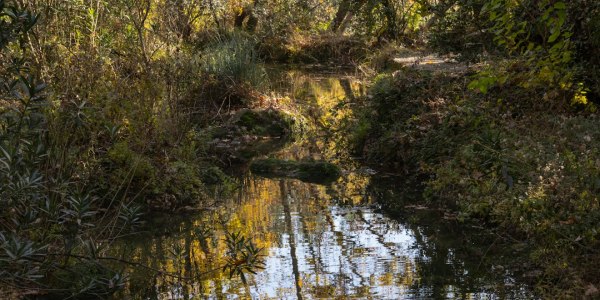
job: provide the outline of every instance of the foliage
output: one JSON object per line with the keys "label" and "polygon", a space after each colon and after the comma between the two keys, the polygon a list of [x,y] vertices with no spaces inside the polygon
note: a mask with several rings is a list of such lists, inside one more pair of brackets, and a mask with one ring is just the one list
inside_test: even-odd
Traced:
{"label": "foliage", "polygon": [[[450,203],[467,217],[477,217],[542,241],[537,261],[562,254],[556,245],[574,248],[574,264],[587,253],[583,248],[596,245],[597,234],[593,230],[597,213],[597,161],[594,111],[599,95],[599,3],[589,0],[547,1],[469,0],[444,1],[381,0],[299,1],[268,0],[262,1],[142,0],[66,1],[0,0],[0,201],[5,209],[0,215],[0,271],[5,284],[42,293],[53,291],[65,297],[106,296],[125,284],[125,275],[106,263],[106,249],[114,239],[136,230],[143,220],[142,212],[151,209],[197,209],[208,197],[207,184],[233,185],[215,163],[230,153],[215,146],[210,127],[231,130],[237,126],[221,126],[233,110],[277,104],[277,99],[268,99],[264,95],[268,82],[261,58],[291,62],[355,64],[368,57],[374,70],[386,70],[401,51],[389,42],[418,43],[430,29],[429,45],[443,52],[458,52],[465,59],[480,60],[492,54],[503,60],[473,74],[443,75],[404,71],[379,77],[372,90],[373,102],[362,110],[351,140],[369,159],[396,162],[388,165],[431,176],[425,183],[430,200]],[[238,133],[279,136],[290,134],[293,117],[276,113],[265,117],[240,113]],[[239,235],[230,235],[230,273],[242,275],[259,264],[259,249]],[[333,166],[312,163],[283,164],[284,174],[312,180],[306,172],[337,178],[340,171]],[[558,138],[533,125],[559,129]],[[381,53],[368,55],[373,47],[387,45]],[[463,77],[470,77],[472,91],[466,90]],[[587,141],[583,151],[574,136]],[[273,151],[273,144],[261,144],[268,151]],[[262,150],[239,155],[249,158]],[[538,237],[552,229],[546,239]]]}
{"label": "foliage", "polygon": [[[593,80],[597,67],[593,47],[595,36],[591,26],[596,21],[594,16],[598,9],[597,4],[589,4],[585,1],[520,1],[486,0],[484,1],[458,1],[458,6],[449,6],[444,3],[431,7],[436,12],[432,18],[433,28],[429,45],[442,52],[452,52],[460,54],[460,58],[481,60],[490,55],[503,58],[475,77],[470,86],[485,93],[492,87],[503,87],[507,80],[512,80],[512,85],[517,85],[527,89],[543,88],[550,87],[543,99],[553,107],[562,109],[572,104],[585,107],[591,99],[596,99],[597,82]],[[585,109],[596,109],[589,106]]]}
{"label": "foliage", "polygon": [[[496,33],[495,40],[498,45],[503,47],[507,50],[509,55],[514,54],[518,55],[518,61],[523,66],[522,70],[492,75],[485,75],[472,82],[471,86],[486,92],[487,88],[495,83],[503,84],[507,77],[513,76],[514,73],[519,73],[528,79],[520,83],[525,88],[550,84],[554,87],[566,87],[572,85],[573,70],[569,68],[573,58],[572,33],[567,22],[566,4],[562,2],[556,2],[542,1],[535,4],[513,5],[511,1],[496,0],[485,4],[483,9],[489,13],[490,20],[494,25],[489,29]],[[519,13],[523,11],[528,14]]]}
{"label": "foliage", "polygon": [[[28,68],[19,68],[24,59],[4,67],[7,72],[2,79],[0,122],[0,198],[3,206],[7,208],[0,216],[0,270],[4,283],[19,289],[33,289],[42,293],[62,294],[77,298],[86,295],[107,295],[123,285],[123,274],[109,268],[98,260],[97,256],[102,250],[96,247],[97,242],[107,242],[135,228],[141,222],[136,208],[126,203],[112,204],[123,208],[116,211],[112,220],[101,213],[100,202],[91,189],[89,182],[77,178],[73,168],[59,165],[61,160],[69,155],[69,149],[62,149],[60,144],[52,140],[47,112],[51,107],[46,90],[46,85],[35,79]],[[15,6],[4,9],[12,17],[16,15],[22,23],[12,24],[21,28],[12,28],[12,34],[27,33],[37,18]],[[78,283],[67,286],[55,283],[76,278]],[[81,268],[81,263],[92,267]],[[73,256],[79,261],[74,263]],[[77,124],[72,124],[75,131]]]}
{"label": "foliage", "polygon": [[164,194],[173,195],[177,202],[173,204],[176,207],[181,207],[187,205],[197,206],[209,197],[206,191],[205,183],[208,182],[201,180],[203,179],[199,169],[195,165],[181,161],[177,161],[167,165],[167,170],[165,171],[165,175],[163,183],[165,187],[165,191],[161,191],[160,194]]}
{"label": "foliage", "polygon": [[256,274],[256,270],[261,270],[265,268],[262,251],[264,249],[255,246],[251,239],[248,239],[239,232],[235,233],[228,233],[225,238],[225,240],[227,247],[227,256],[226,263],[223,268],[223,272],[228,271],[230,278],[235,275],[239,276],[244,284],[247,284],[246,273]]}
{"label": "foliage", "polygon": [[151,161],[147,158],[131,149],[126,142],[118,142],[109,149],[107,153],[107,157],[111,163],[118,167],[122,171],[116,172],[112,171],[108,172],[117,177],[110,183],[115,184],[126,182],[134,180],[143,184],[154,178],[157,172]]}
{"label": "foliage", "polygon": [[243,132],[262,137],[284,137],[292,134],[292,130],[295,124],[295,120],[288,114],[284,112],[272,109],[262,110],[245,110],[240,111],[236,117],[235,125],[243,128]]}
{"label": "foliage", "polygon": [[[206,1],[189,0],[173,2],[149,0],[105,1],[0,1],[0,194],[4,212],[0,214],[0,269],[3,286],[14,286],[18,293],[29,290],[34,293],[65,298],[105,297],[127,284],[122,264],[128,261],[106,256],[111,244],[115,239],[134,232],[144,220],[143,213],[150,209],[177,210],[183,207],[197,208],[208,198],[206,184],[233,185],[222,171],[215,167],[203,126],[217,124],[227,108],[256,106],[262,89],[267,85],[266,74],[258,55],[258,40],[275,36],[290,36],[300,28],[313,34],[326,29],[332,5],[319,0],[306,7],[286,1],[268,1],[256,6],[250,1]],[[246,241],[241,251],[248,264],[234,270],[242,275],[258,262],[259,250]],[[253,30],[248,18],[243,26],[234,31],[236,16],[249,9],[257,20],[256,35],[244,33],[239,29]],[[270,126],[279,135],[288,132],[287,118],[280,126]],[[320,20],[318,26],[312,26],[313,15]]]}
{"label": "foliage", "polygon": [[582,83],[585,89],[590,90],[586,98],[597,105],[600,103],[600,83],[598,79],[600,70],[600,4],[596,1],[582,1],[569,1],[567,10],[569,23],[571,24],[572,41],[574,50],[574,55],[573,59],[576,66],[575,77],[574,82]]}
{"label": "foliage", "polygon": [[[539,94],[537,89],[510,86],[515,82],[507,80],[504,92],[496,90],[485,95],[469,90],[465,81],[459,78],[465,74],[429,74],[418,71],[403,70],[391,75],[381,76],[371,89],[372,100],[362,110],[361,124],[367,123],[368,133],[363,133],[365,124],[357,128],[361,136],[369,136],[355,147],[372,162],[385,165],[423,179],[424,189],[421,193],[430,204],[442,206],[457,211],[461,220],[477,220],[491,227],[499,227],[514,240],[525,241],[533,249],[530,253],[534,262],[543,267],[546,278],[539,286],[543,293],[552,294],[581,293],[587,282],[593,282],[597,276],[597,265],[589,263],[589,258],[598,256],[595,250],[598,243],[597,220],[600,210],[598,195],[600,153],[596,152],[598,137],[598,118],[594,115],[577,115],[547,111],[546,107],[524,104],[525,100]],[[546,280],[556,280],[547,285]]]}
{"label": "foliage", "polygon": [[427,33],[429,38],[428,46],[442,54],[451,53],[459,55],[459,59],[467,61],[478,61],[483,59],[482,54],[487,53],[497,53],[499,49],[496,46],[493,41],[495,36],[493,31],[487,29],[492,26],[484,9],[487,0],[460,0],[456,1],[440,1],[436,5],[428,3],[423,7],[423,11],[430,13],[431,17],[424,26],[428,29]]}
{"label": "foliage", "polygon": [[25,42],[24,40],[25,35],[35,24],[37,22],[38,16],[24,10],[22,10],[15,6],[5,3],[5,0],[1,0],[0,3],[0,52],[11,43],[14,39],[19,39],[22,46]]}
{"label": "foliage", "polygon": [[366,45],[362,40],[352,37],[324,34],[316,36],[295,36],[291,41],[290,45],[288,45],[290,61],[295,62],[317,63],[321,62],[338,65],[341,64],[352,64],[362,60],[365,56],[367,52]]}

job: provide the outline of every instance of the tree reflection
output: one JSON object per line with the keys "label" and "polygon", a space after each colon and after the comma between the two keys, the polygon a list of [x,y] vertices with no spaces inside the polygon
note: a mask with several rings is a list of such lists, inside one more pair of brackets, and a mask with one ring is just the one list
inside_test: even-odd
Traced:
{"label": "tree reflection", "polygon": [[[179,221],[170,215],[164,223],[151,224],[148,236],[128,242],[115,251],[162,272],[132,269],[128,296],[147,299],[168,299],[176,293],[181,299],[204,298],[223,299],[233,295],[263,299],[301,298],[361,298],[384,299],[419,298],[530,298],[525,286],[514,283],[513,274],[506,268],[501,272],[496,272],[503,263],[502,256],[507,255],[490,246],[494,238],[479,232],[466,232],[450,221],[444,221],[441,211],[406,209],[408,205],[418,203],[418,186],[411,183],[405,184],[398,178],[371,177],[359,172],[347,172],[337,183],[326,187],[284,179],[262,179],[246,174],[239,179],[240,188],[233,197],[224,200],[219,207]],[[341,163],[349,171],[357,166],[350,161],[343,139],[342,119],[352,113],[350,109],[343,108],[335,110],[344,99],[362,94],[362,87],[350,79],[312,77],[296,73],[292,93],[306,100],[303,108],[314,122],[329,128],[330,135],[302,139],[282,150],[275,152],[273,156],[290,159],[319,158]],[[266,269],[248,278],[248,285],[221,272],[227,247],[223,241],[227,232],[240,232],[265,250]],[[184,251],[177,260],[169,259],[165,254],[176,245]],[[175,273],[182,269],[181,279],[164,276],[166,272]]]}
{"label": "tree reflection", "polygon": [[496,237],[479,229],[471,229],[467,226],[451,220],[444,220],[445,212],[441,210],[426,209],[421,206],[414,210],[415,204],[422,203],[415,194],[415,187],[407,188],[404,194],[398,186],[399,178],[381,178],[373,180],[369,187],[369,194],[380,209],[394,214],[396,219],[413,233],[415,249],[418,249],[420,259],[415,260],[419,279],[411,284],[410,288],[417,297],[432,298],[468,298],[474,295],[486,295],[493,298],[526,299],[533,297],[527,285],[517,283],[518,269],[515,262],[520,260],[510,250],[502,247],[494,247],[497,241]]}

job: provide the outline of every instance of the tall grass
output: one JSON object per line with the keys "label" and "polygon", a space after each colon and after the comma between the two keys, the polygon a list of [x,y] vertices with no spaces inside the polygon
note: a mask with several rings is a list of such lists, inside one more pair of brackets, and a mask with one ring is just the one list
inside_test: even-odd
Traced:
{"label": "tall grass", "polygon": [[213,75],[219,79],[224,80],[226,84],[230,86],[239,85],[249,85],[254,88],[261,89],[267,87],[268,79],[265,69],[262,65],[258,54],[256,41],[250,37],[238,32],[218,35],[212,43],[206,49],[201,59],[202,70],[208,74]]}

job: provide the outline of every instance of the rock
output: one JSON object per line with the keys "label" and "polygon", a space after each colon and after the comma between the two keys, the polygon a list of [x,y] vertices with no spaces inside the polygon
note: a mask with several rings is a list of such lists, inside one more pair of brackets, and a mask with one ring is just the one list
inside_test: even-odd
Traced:
{"label": "rock", "polygon": [[269,178],[291,178],[298,179],[305,182],[321,184],[328,184],[337,180],[341,174],[341,170],[336,165],[323,161],[294,161],[275,159],[271,158],[269,159],[263,159],[252,161],[250,165],[251,171],[257,175]]}
{"label": "rock", "polygon": [[294,121],[291,116],[281,111],[272,109],[257,110],[243,109],[238,112],[233,118],[233,124],[244,131],[252,135],[264,137],[266,136],[271,137],[279,137],[286,136],[292,133],[292,128]]}

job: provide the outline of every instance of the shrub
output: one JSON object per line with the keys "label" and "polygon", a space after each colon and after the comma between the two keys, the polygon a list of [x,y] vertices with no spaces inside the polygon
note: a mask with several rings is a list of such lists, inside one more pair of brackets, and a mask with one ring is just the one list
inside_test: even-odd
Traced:
{"label": "shrub", "polygon": [[[503,89],[484,94],[469,90],[464,80],[449,74],[436,75],[404,70],[391,75],[380,76],[369,92],[372,97],[361,110],[357,136],[369,136],[359,148],[369,161],[404,171],[411,177],[422,178],[424,187],[421,193],[428,203],[457,211],[460,220],[476,220],[492,228],[498,228],[511,239],[526,240],[532,249],[531,258],[541,267],[552,284],[539,286],[549,295],[560,291],[561,295],[572,292],[582,294],[585,283],[594,281],[598,275],[598,265],[589,261],[597,261],[595,249],[598,245],[599,234],[597,230],[600,211],[599,187],[600,183],[599,120],[596,115],[587,113],[577,114],[563,110],[549,110],[535,104],[539,89],[514,87],[509,79]],[[371,126],[365,134],[363,131],[365,122]]]}

